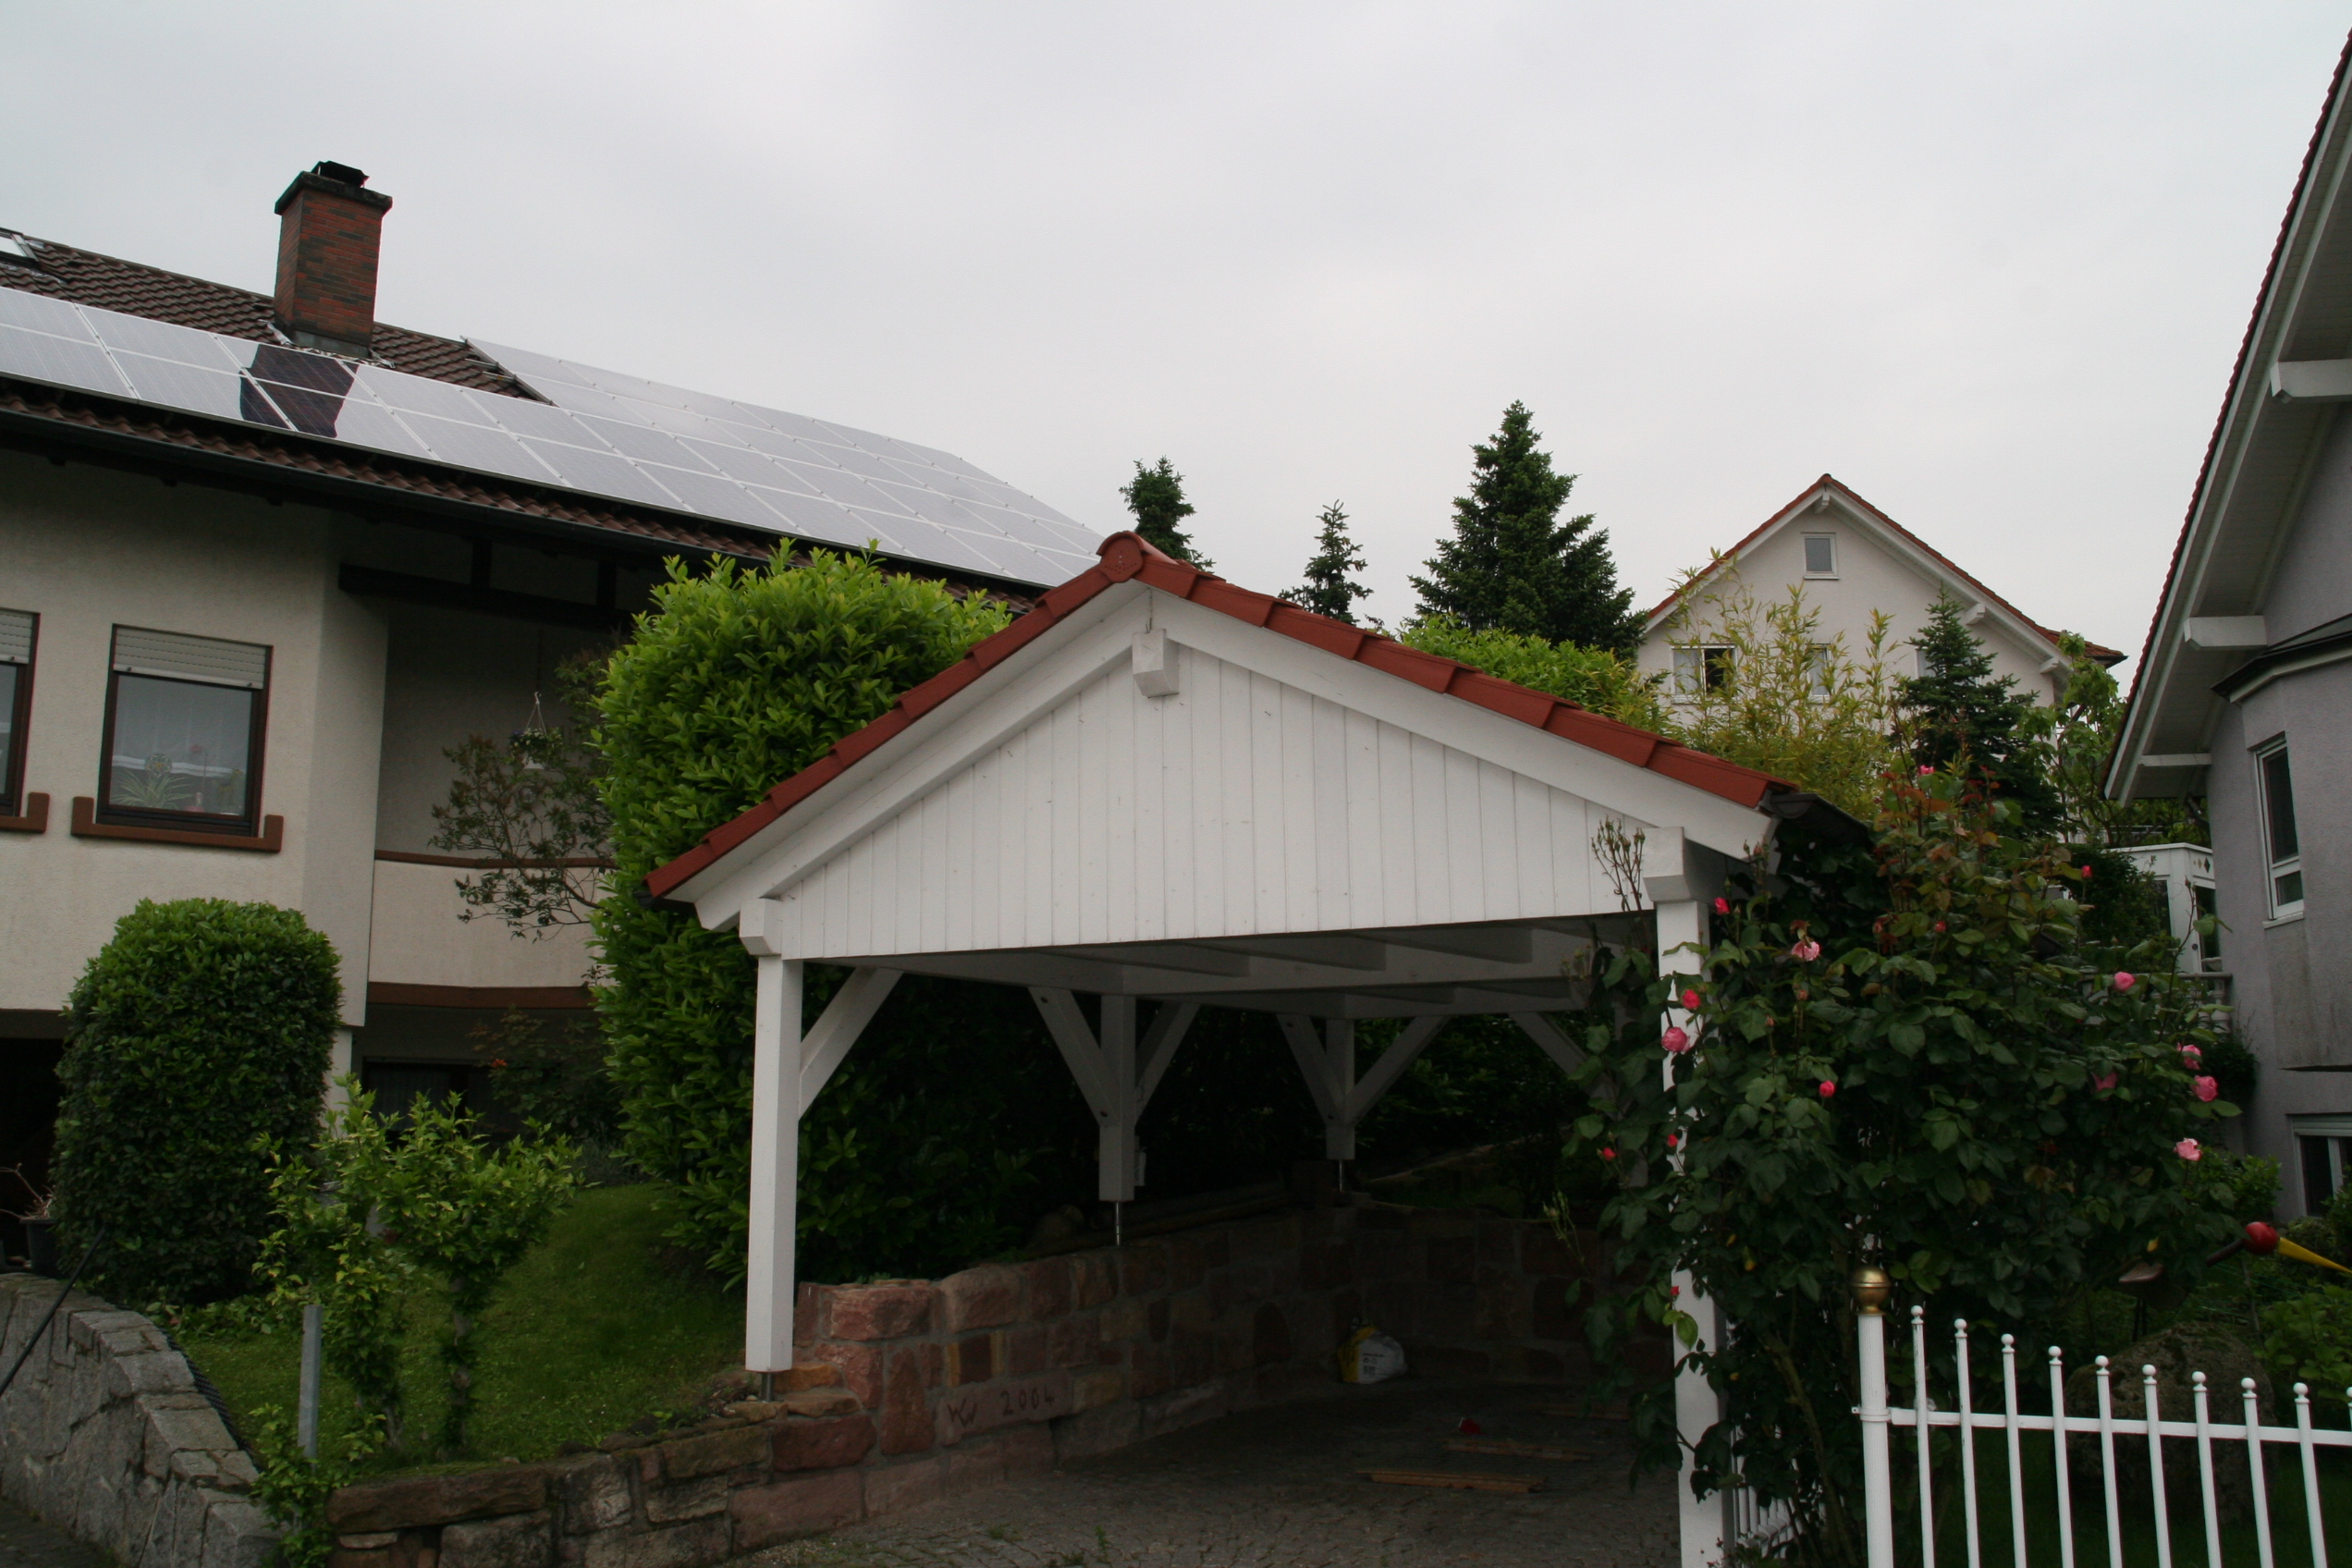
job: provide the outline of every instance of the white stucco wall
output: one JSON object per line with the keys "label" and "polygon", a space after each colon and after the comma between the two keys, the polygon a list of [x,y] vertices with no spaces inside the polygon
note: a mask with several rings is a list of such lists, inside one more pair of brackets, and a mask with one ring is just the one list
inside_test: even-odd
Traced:
{"label": "white stucco wall", "polygon": [[[298,909],[334,943],[343,962],[347,1022],[363,1017],[385,641],[380,617],[337,588],[332,520],[325,512],[88,466],[0,452],[0,605],[41,616],[24,787],[52,796],[50,827],[44,835],[0,834],[0,1010],[56,1010],[84,965],[139,900],[209,897],[263,901]],[[260,811],[286,819],[280,853],[76,838],[68,831],[73,797],[96,795],[111,631],[119,623],[268,644],[273,652]]]}
{"label": "white stucco wall", "polygon": [[[1858,662],[1867,651],[1873,612],[1884,612],[1892,618],[1884,652],[1890,676],[1907,677],[1917,673],[1915,654],[1906,643],[1923,629],[1939,596],[1940,582],[1882,544],[1874,532],[1833,506],[1830,511],[1803,514],[1755,546],[1737,563],[1738,580],[1763,606],[1783,599],[1791,584],[1802,584],[1807,606],[1820,612],[1816,641],[1826,643],[1843,636],[1846,656]],[[2055,699],[2059,687],[2040,668],[2052,652],[2047,645],[2019,638],[1990,613],[1970,629],[1991,655],[1996,675],[2015,677],[2018,690],[2044,702]],[[1669,618],[1645,638],[1637,658],[1641,670],[1672,675],[1673,645],[1689,640]],[[1834,578],[1807,578],[1804,569],[1804,536],[1814,533],[1831,534],[1836,542]],[[1968,596],[1955,585],[1955,597]]]}

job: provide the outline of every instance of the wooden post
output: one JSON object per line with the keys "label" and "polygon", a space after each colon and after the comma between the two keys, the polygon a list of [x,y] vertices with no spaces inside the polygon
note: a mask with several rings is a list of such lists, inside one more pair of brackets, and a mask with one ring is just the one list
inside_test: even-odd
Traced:
{"label": "wooden post", "polygon": [[[1686,1367],[1677,1373],[1675,1388],[1677,1427],[1684,1448],[1679,1487],[1682,1568],[1711,1568],[1724,1561],[1728,1546],[1731,1492],[1702,1500],[1692,1493],[1691,1480],[1696,1463],[1694,1444],[1721,1418],[1721,1403],[1703,1374]],[[1697,952],[1674,949],[1705,944],[1706,924],[1703,906],[1696,898],[1657,902],[1654,912],[1660,972],[1674,981],[1696,973],[1700,965]],[[1672,1280],[1679,1292],[1676,1305],[1697,1320],[1702,1346],[1720,1344],[1722,1329],[1715,1305],[1699,1292],[1687,1271],[1676,1270]],[[1679,1006],[1669,1008],[1664,1026],[1690,1029],[1693,1017]],[[1661,1073],[1671,1087],[1673,1057],[1661,1051]]]}
{"label": "wooden post", "polygon": [[803,964],[766,953],[757,958],[747,1270],[745,1368],[757,1375],[792,1367],[799,1128],[802,1102]]}

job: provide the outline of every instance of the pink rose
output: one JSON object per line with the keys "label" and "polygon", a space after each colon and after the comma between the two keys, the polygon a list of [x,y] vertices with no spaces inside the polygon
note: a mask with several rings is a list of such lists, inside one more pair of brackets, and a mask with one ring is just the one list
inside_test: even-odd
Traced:
{"label": "pink rose", "polygon": [[1925,777],[1932,774],[1935,770],[1932,765],[1922,764],[1917,766],[1917,772],[1918,776]]}
{"label": "pink rose", "polygon": [[2080,869],[2080,877],[2086,881],[2093,878],[2093,866],[2085,864]]}
{"label": "pink rose", "polygon": [[1819,1085],[1819,1095],[1825,1100],[1832,1097],[1836,1092],[1836,1086],[1832,1081],[1821,1081]]}
{"label": "pink rose", "polygon": [[2101,1077],[2094,1079],[2092,1085],[2094,1090],[2102,1092],[2113,1090],[2119,1081],[2119,1073],[2111,1072]]}
{"label": "pink rose", "polygon": [[2184,1138],[2174,1145],[2174,1153],[2184,1160],[2196,1161],[2201,1158],[2201,1147],[2198,1141],[2192,1138]]}
{"label": "pink rose", "polygon": [[2192,1043],[2184,1043],[2177,1047],[2186,1065],[2194,1068],[2201,1063],[2201,1048]]}
{"label": "pink rose", "polygon": [[1678,1149],[1680,1143],[1678,1134],[1669,1133],[1665,1138],[1666,1145],[1670,1150]]}
{"label": "pink rose", "polygon": [[2113,986],[2119,992],[2128,992],[2137,983],[2137,977],[2126,972],[2118,972],[2113,977]]}
{"label": "pink rose", "polygon": [[1697,1011],[1700,1009],[1702,1002],[1701,995],[1694,989],[1685,989],[1682,995],[1682,1005],[1685,1011]]}
{"label": "pink rose", "polygon": [[1728,915],[1733,912],[1728,899],[1719,896],[1713,900],[1713,911],[1720,915]]}
{"label": "pink rose", "polygon": [[1687,1033],[1678,1026],[1671,1026],[1661,1035],[1661,1044],[1666,1052],[1677,1054],[1689,1050],[1691,1040]]}
{"label": "pink rose", "polygon": [[2219,1092],[2217,1079],[2209,1075],[2199,1075],[2193,1080],[2193,1089],[2198,1099],[2204,1102],[2211,1102],[2216,1099]]}
{"label": "pink rose", "polygon": [[1792,956],[1801,962],[1811,962],[1819,958],[1821,950],[1819,943],[1807,937],[1799,940],[1791,949]]}
{"label": "pink rose", "polygon": [[1599,1152],[1602,1158],[1606,1161],[1613,1161],[1616,1157],[1616,1152],[1613,1147],[1604,1146]]}

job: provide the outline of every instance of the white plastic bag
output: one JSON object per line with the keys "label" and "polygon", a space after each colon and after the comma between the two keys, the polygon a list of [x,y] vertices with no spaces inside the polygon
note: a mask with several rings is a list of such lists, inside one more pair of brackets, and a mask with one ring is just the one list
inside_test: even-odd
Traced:
{"label": "white plastic bag", "polygon": [[1393,1338],[1367,1326],[1357,1329],[1340,1350],[1340,1369],[1342,1381],[1374,1384],[1397,1376],[1406,1369],[1405,1354],[1401,1344]]}

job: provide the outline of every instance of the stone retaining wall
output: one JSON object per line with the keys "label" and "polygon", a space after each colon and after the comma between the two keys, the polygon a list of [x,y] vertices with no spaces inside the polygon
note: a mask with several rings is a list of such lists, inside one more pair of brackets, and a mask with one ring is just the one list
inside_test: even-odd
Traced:
{"label": "stone retaining wall", "polygon": [[[0,1494],[74,1537],[101,1548],[129,1568],[261,1568],[276,1544],[277,1533],[245,1494],[255,1476],[254,1466],[201,1393],[189,1363],[150,1319],[77,1291],[67,1299],[40,1345],[0,1401]],[[14,1364],[58,1295],[57,1282],[27,1275],[0,1275],[0,1375]]]}
{"label": "stone retaining wall", "polygon": [[1103,1452],[1237,1409],[1335,1390],[1335,1347],[1360,1320],[1396,1333],[1418,1374],[1548,1380],[1580,1378],[1587,1365],[1573,1336],[1568,1293],[1599,1249],[1565,1246],[1548,1226],[1480,1214],[1360,1204],[1326,1210],[1293,1210],[1064,1257],[970,1269],[941,1280],[802,1287],[796,1319],[803,1336],[790,1390],[772,1403],[747,1402],[696,1427],[655,1438],[614,1435],[595,1452],[542,1464],[371,1483],[338,1493],[328,1513],[339,1537],[334,1568],[696,1568],[774,1543],[1051,1469],[1058,1461]]}

